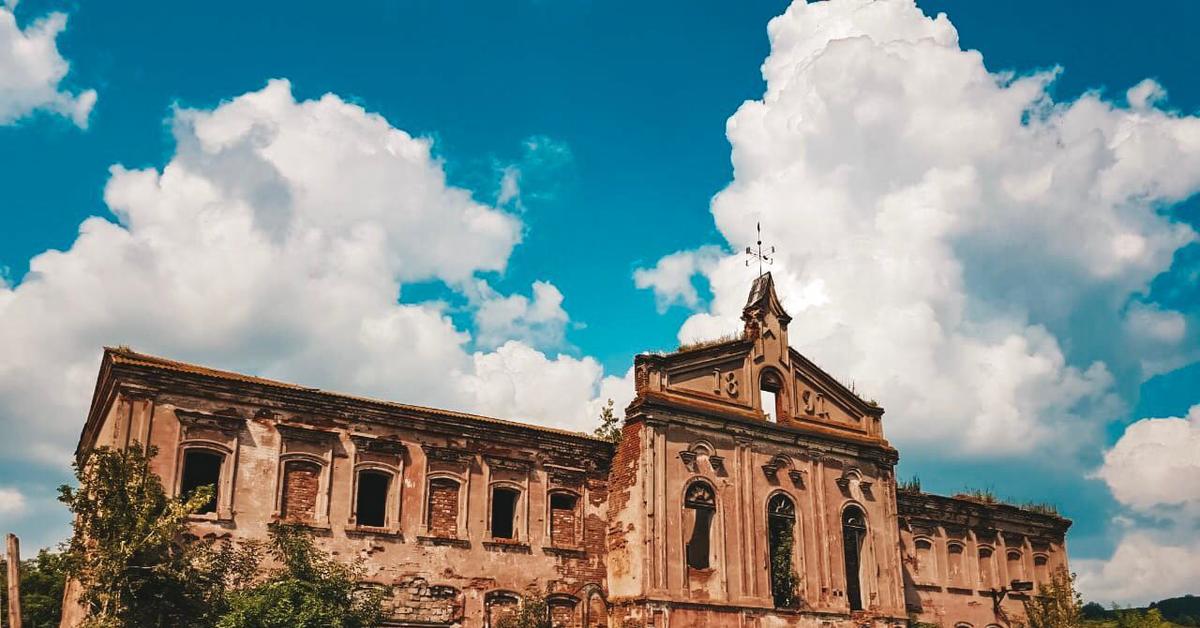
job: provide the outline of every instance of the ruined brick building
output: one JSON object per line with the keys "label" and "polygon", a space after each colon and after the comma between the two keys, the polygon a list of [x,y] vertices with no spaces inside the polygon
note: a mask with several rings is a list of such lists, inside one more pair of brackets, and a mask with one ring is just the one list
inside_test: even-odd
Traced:
{"label": "ruined brick building", "polygon": [[[635,361],[636,397],[629,407],[619,447],[581,434],[460,413],[344,395],[140,354],[124,348],[106,350],[77,455],[84,458],[93,447],[149,443],[159,448],[154,469],[177,495],[209,483],[217,487],[215,498],[193,521],[196,534],[220,538],[261,538],[272,521],[304,522],[326,548],[344,559],[365,558],[369,581],[393,586],[390,626],[490,626],[531,590],[547,596],[553,620],[561,626],[901,626],[910,616],[946,626],[1003,627],[1022,615],[1020,595],[1008,592],[1013,581],[1040,583],[1065,564],[1066,519],[1007,506],[898,490],[894,469],[899,455],[883,436],[883,408],[856,395],[788,345],[788,318],[768,273],[754,282],[744,313],[745,331],[739,338],[668,354],[640,354]],[[78,610],[67,611],[64,626],[78,622]]]}

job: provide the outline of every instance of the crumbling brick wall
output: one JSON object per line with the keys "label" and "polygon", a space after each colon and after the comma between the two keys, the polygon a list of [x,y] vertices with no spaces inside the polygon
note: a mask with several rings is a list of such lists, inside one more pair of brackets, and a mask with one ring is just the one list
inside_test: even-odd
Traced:
{"label": "crumbling brick wall", "polygon": [[285,466],[282,515],[286,519],[297,521],[312,521],[315,515],[320,479],[320,466],[307,462],[290,462]]}
{"label": "crumbling brick wall", "polygon": [[450,480],[443,480],[435,479],[430,482],[429,511],[429,532],[432,536],[443,537],[457,537],[457,528],[459,489],[458,484]]}
{"label": "crumbling brick wall", "polygon": [[463,616],[463,595],[454,587],[438,585],[430,585],[427,579],[421,576],[413,575],[399,579],[394,586],[388,616],[406,623],[422,624],[447,625],[460,621]]}

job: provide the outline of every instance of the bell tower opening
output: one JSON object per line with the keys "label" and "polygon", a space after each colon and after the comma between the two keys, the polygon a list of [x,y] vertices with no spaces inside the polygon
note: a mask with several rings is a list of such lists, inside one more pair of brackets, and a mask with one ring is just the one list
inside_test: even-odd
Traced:
{"label": "bell tower opening", "polygon": [[763,372],[760,378],[760,400],[761,410],[769,422],[779,422],[785,414],[785,409],[782,377],[773,369],[768,369]]}

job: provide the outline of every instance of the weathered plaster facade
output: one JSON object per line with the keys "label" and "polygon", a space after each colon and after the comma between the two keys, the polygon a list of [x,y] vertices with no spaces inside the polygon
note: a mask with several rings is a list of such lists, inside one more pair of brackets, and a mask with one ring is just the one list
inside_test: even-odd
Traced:
{"label": "weathered plaster facade", "polygon": [[[1019,599],[993,605],[992,591],[1013,580],[1042,580],[1065,561],[1065,519],[1012,508],[898,491],[893,470],[899,456],[882,435],[882,408],[857,396],[787,345],[788,322],[768,273],[755,282],[744,314],[745,332],[736,339],[667,355],[640,355],[635,359],[636,387],[619,448],[585,435],[459,413],[360,398],[167,360],[122,349],[107,349],[77,454],[82,458],[96,446],[124,447],[135,441],[157,447],[154,469],[176,495],[210,482],[218,487],[215,501],[192,523],[195,534],[211,538],[262,539],[271,521],[303,521],[329,551],[345,559],[365,558],[369,581],[393,586],[392,623],[403,626],[489,626],[530,590],[549,595],[552,617],[561,626],[899,626],[911,615],[948,626],[1005,625],[1020,613]],[[794,599],[783,605],[773,584],[772,557],[788,562],[796,578]],[[76,625],[79,609],[67,609],[62,625]]]}

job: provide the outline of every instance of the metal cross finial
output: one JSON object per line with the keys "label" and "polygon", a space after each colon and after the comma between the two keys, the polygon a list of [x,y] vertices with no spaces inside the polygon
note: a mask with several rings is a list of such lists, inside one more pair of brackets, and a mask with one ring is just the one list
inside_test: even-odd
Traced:
{"label": "metal cross finial", "polygon": [[[747,246],[745,252],[749,256],[757,259],[758,263],[759,276],[763,276],[763,264],[772,265],[774,260],[775,247],[770,245],[769,250],[764,252],[761,231],[761,223],[756,223],[756,228],[758,233],[757,248]],[[745,262],[747,267],[751,266],[748,258]]]}

